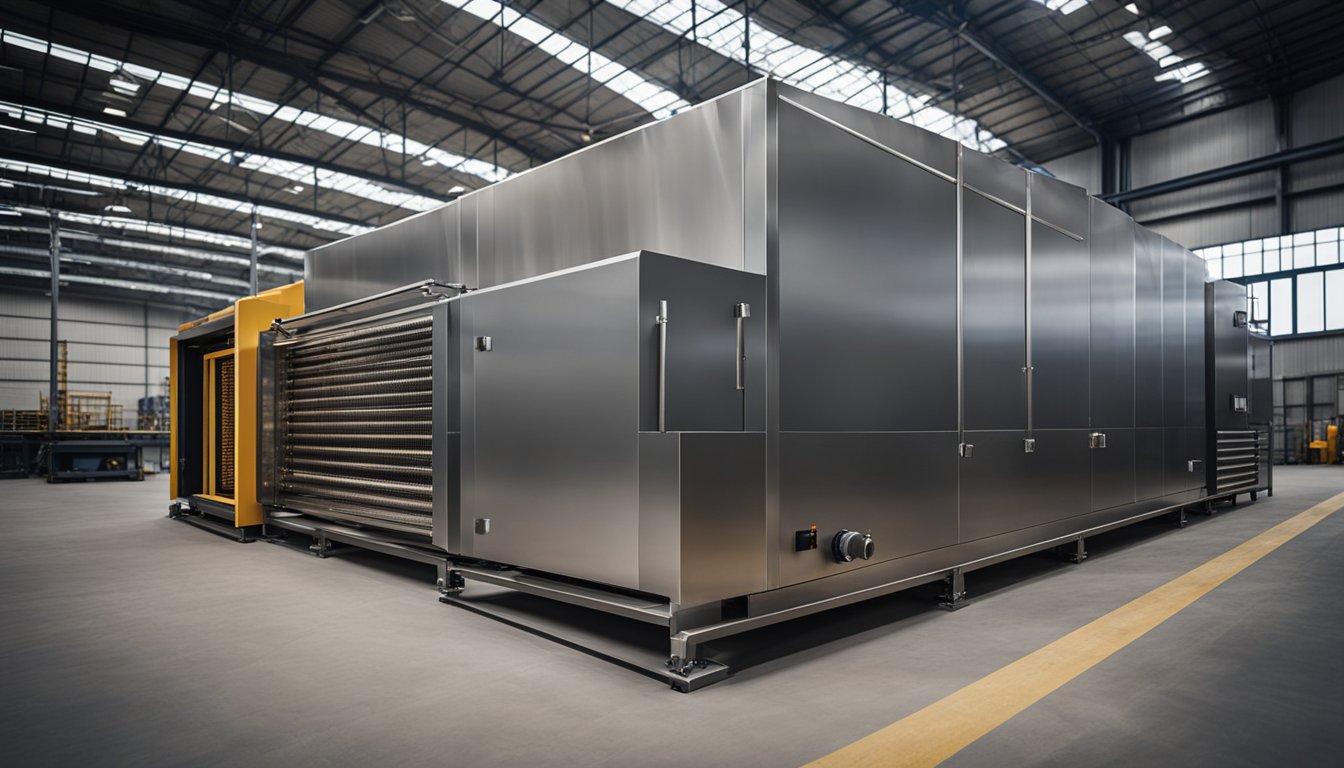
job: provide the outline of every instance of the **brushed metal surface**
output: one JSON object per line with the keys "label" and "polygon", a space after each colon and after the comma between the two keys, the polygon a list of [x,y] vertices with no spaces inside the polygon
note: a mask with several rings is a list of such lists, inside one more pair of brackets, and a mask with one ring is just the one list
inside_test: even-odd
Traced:
{"label": "brushed metal surface", "polygon": [[1135,454],[1134,469],[1134,480],[1135,496],[1137,500],[1155,499],[1164,495],[1165,474],[1164,447],[1164,430],[1160,428],[1145,428],[1134,429]]}
{"label": "brushed metal surface", "polygon": [[305,258],[305,311],[310,312],[355,300],[390,289],[427,279],[456,283],[462,280],[462,272],[458,258],[456,237],[450,237],[450,220],[456,225],[451,206],[414,215],[366,233],[320,246],[308,252]]}
{"label": "brushed metal surface", "polygon": [[665,433],[647,431],[638,433],[639,466],[638,588],[642,591],[668,597],[672,602],[681,603],[682,551],[681,500],[681,434],[674,432]]}
{"label": "brushed metal surface", "polygon": [[1093,428],[1104,428],[1109,436],[1113,428],[1135,426],[1135,384],[1136,368],[1135,345],[1135,299],[1136,289],[1134,224],[1126,214],[1098,200],[1092,200],[1090,232],[1090,348],[1091,424]]}
{"label": "brushed metal surface", "polygon": [[1089,223],[1089,198],[1085,189],[1045,175],[1032,173],[1029,177],[1031,186],[1032,215],[1054,226],[1086,239]]}
{"label": "brushed metal surface", "polygon": [[680,436],[680,592],[676,602],[687,607],[765,590],[766,586],[766,558],[770,542],[766,540],[765,495],[764,434],[760,432],[718,433],[683,432]]}
{"label": "brushed metal surface", "polygon": [[1091,503],[1091,472],[1086,430],[1044,430],[1035,432],[1036,450],[1030,454],[1022,452],[1021,433],[1013,431],[966,432],[965,440],[976,445],[975,457],[960,463],[960,542],[966,542],[1040,525],[1087,513]]}
{"label": "brushed metal surface", "polygon": [[[957,542],[956,486],[957,478],[956,431],[911,433],[806,433],[786,432],[781,434],[781,517],[776,547],[779,554],[781,584],[797,583],[952,544]],[[875,559],[841,565],[834,562],[826,546],[803,552],[794,552],[794,532],[818,525],[819,540],[824,543],[842,528],[873,534],[876,546]]]}
{"label": "brushed metal surface", "polygon": [[1135,425],[1142,428],[1160,428],[1163,424],[1163,341],[1162,248],[1160,236],[1142,227],[1135,226],[1135,290],[1134,363]]}
{"label": "brushed metal surface", "polygon": [[954,430],[956,416],[955,185],[860,141],[786,103],[779,104],[778,255],[779,398],[781,430]]}
{"label": "brushed metal surface", "polygon": [[744,269],[744,166],[741,93],[699,105],[672,120],[662,121],[582,150],[493,186],[493,220],[482,219],[482,226],[494,228],[493,250],[481,252],[480,286],[497,285],[642,249],[739,269]]}
{"label": "brushed metal surface", "polygon": [[456,361],[459,335],[452,318],[457,312],[457,304],[445,302],[433,308],[432,353],[434,385],[432,400],[432,448],[431,473],[433,486],[432,545],[447,551],[456,551],[461,546],[458,531],[460,508],[460,463],[461,445],[459,388]]}
{"label": "brushed metal surface", "polygon": [[1170,429],[1184,426],[1186,358],[1184,329],[1185,325],[1184,288],[1185,270],[1183,249],[1163,237],[1161,241],[1162,261],[1162,374],[1163,428]]}
{"label": "brushed metal surface", "polygon": [[1251,397],[1251,368],[1248,326],[1234,324],[1235,313],[1247,311],[1246,287],[1224,280],[1218,280],[1205,285],[1206,334],[1209,393],[1208,412],[1211,426],[1216,430],[1245,430],[1249,428],[1249,408],[1239,412],[1233,408],[1232,397]]}
{"label": "brushed metal surface", "polygon": [[776,83],[779,95],[817,112],[878,143],[896,150],[946,175],[955,177],[957,143],[932,132],[923,130],[905,122],[890,119],[868,110],[833,101],[783,83]]}
{"label": "brushed metal surface", "polygon": [[963,327],[963,380],[964,422],[966,430],[995,429],[1026,429],[1026,237],[1024,216],[972,193],[963,197],[962,263]]}
{"label": "brushed metal surface", "polygon": [[[1036,429],[1086,428],[1089,422],[1089,242],[1077,241],[1037,222],[1033,222],[1031,265],[1031,363],[1033,367],[1032,392],[1032,426]],[[1033,188],[1033,213],[1036,202]]]}
{"label": "brushed metal surface", "polygon": [[467,294],[461,301],[472,306],[473,333],[493,336],[494,350],[474,353],[475,388],[472,439],[475,462],[472,486],[464,491],[473,495],[472,517],[491,517],[494,526],[489,536],[474,535],[473,553],[478,557],[630,588],[638,588],[638,393],[636,325],[638,262],[629,260],[494,291]]}
{"label": "brushed metal surface", "polygon": [[1206,266],[1203,259],[1181,248],[1184,259],[1185,276],[1184,280],[1185,366],[1184,423],[1187,428],[1203,428],[1206,418],[1206,360],[1205,347],[1206,339],[1205,284]]}
{"label": "brushed metal surface", "polygon": [[[1250,373],[1250,405],[1249,424],[1266,425],[1271,424],[1273,412],[1272,379],[1272,342],[1267,338],[1252,333],[1249,337]],[[1268,444],[1262,447],[1268,453]]]}
{"label": "brushed metal surface", "polygon": [[1136,454],[1137,444],[1136,429],[1130,428],[1109,427],[1105,430],[1106,440],[1105,448],[1090,450],[1091,468],[1091,510],[1099,510],[1132,503],[1136,500]]}
{"label": "brushed metal surface", "polygon": [[978,152],[966,151],[963,156],[963,176],[964,182],[978,192],[992,196],[1025,212],[1027,196],[1027,171]]}
{"label": "brushed metal surface", "polygon": [[[640,430],[657,431],[658,327],[653,321],[662,300],[668,304],[666,383],[667,387],[666,419],[667,431],[741,431],[749,420],[753,429],[764,430],[766,399],[765,280],[763,276],[646,252],[639,257],[639,312]],[[743,323],[745,340],[744,389],[737,390],[737,323],[733,308],[739,303],[748,303],[754,311]]]}

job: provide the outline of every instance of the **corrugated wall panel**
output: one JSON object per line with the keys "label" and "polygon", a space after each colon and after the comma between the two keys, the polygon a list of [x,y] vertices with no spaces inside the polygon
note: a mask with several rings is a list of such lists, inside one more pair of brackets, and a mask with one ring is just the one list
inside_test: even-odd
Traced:
{"label": "corrugated wall panel", "polygon": [[1278,216],[1273,203],[1263,203],[1258,205],[1230,210],[1203,213],[1146,224],[1150,228],[1190,249],[1269,236],[1278,234]]}
{"label": "corrugated wall panel", "polygon": [[1136,188],[1266,155],[1275,151],[1275,133],[1272,107],[1267,100],[1228,110],[1162,130],[1134,137],[1130,143],[1130,170],[1131,186]]}
{"label": "corrugated wall panel", "polygon": [[1262,203],[1275,193],[1276,173],[1272,171],[1223,181],[1156,197],[1135,201],[1130,206],[1131,214],[1143,224],[1155,219],[1187,215],[1213,208],[1218,208],[1247,203]]}
{"label": "corrugated wall panel", "polygon": [[1044,164],[1047,170],[1060,179],[1086,189],[1089,194],[1095,195],[1100,193],[1101,183],[1101,173],[1099,152],[1095,146],[1086,150],[1057,158]]}
{"label": "corrugated wall panel", "polygon": [[[150,394],[160,394],[162,381],[168,374],[167,340],[177,332],[177,326],[191,317],[186,311],[134,302],[102,301],[86,296],[68,296],[61,301],[59,336],[69,343],[69,388],[113,393],[114,402],[123,404],[127,425],[134,426],[137,400],[145,395],[147,374]],[[40,292],[0,288],[0,409],[36,409],[39,405],[39,394],[47,391],[49,370],[49,299]]]}
{"label": "corrugated wall panel", "polygon": [[1294,93],[1290,103],[1290,137],[1294,146],[1302,146],[1344,135],[1344,77],[1336,77]]}
{"label": "corrugated wall panel", "polygon": [[1278,378],[1290,378],[1329,373],[1344,372],[1344,334],[1339,335],[1300,339],[1279,340],[1275,342],[1273,357],[1273,377]]}
{"label": "corrugated wall panel", "polygon": [[1344,189],[1331,192],[1304,195],[1293,198],[1290,202],[1291,219],[1294,230],[1300,231],[1319,229],[1344,224]]}

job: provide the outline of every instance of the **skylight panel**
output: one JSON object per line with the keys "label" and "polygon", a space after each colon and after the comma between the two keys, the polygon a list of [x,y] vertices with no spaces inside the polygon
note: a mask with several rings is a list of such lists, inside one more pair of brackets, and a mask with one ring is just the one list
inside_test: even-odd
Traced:
{"label": "skylight panel", "polygon": [[1067,15],[1089,4],[1090,0],[1032,0],[1052,11],[1057,11],[1063,15]]}
{"label": "skylight panel", "polygon": [[[691,105],[666,89],[657,86],[633,71],[574,40],[494,0],[440,0],[446,4],[473,15],[482,20],[505,27],[511,33],[529,41],[571,68],[586,75],[591,64],[593,79],[634,102],[659,119],[666,117]],[[656,89],[652,95],[640,87],[642,83]]]}
{"label": "skylight panel", "polygon": [[[272,158],[260,153],[251,153],[235,164],[245,169],[278,177],[287,182],[316,180],[317,185],[332,188],[369,200],[418,212],[426,211],[441,205],[444,201],[420,195],[389,190],[371,181],[353,175],[300,163]],[[139,147],[149,142],[218,162],[231,162],[233,153],[215,146],[158,135],[8,102],[0,101],[0,112],[18,119],[35,114],[53,128],[78,130],[88,134],[102,133]]]}
{"label": "skylight panel", "polygon": [[[855,62],[795,43],[755,23],[750,29],[750,66],[819,95],[878,112],[883,101],[882,73],[859,62]],[[937,132],[985,152],[994,152],[1008,146],[972,119],[954,116],[940,108],[926,106],[927,97],[915,97],[888,83],[885,96],[890,116],[923,126],[936,122],[943,128]],[[739,63],[746,63],[743,45],[748,23],[740,12],[715,0],[697,0],[697,25],[695,42]],[[658,25],[677,36],[690,35],[691,29],[690,0],[606,0],[610,4]],[[914,115],[924,112],[932,113],[915,120]],[[1069,0],[1083,6],[1088,0]],[[1068,3],[1061,2],[1058,7],[1061,12]]]}
{"label": "skylight panel", "polygon": [[1138,30],[1130,30],[1122,36],[1127,42],[1153,59],[1163,71],[1154,77],[1158,82],[1175,81],[1186,83],[1204,76],[1210,72],[1205,64],[1197,61],[1184,64],[1185,58],[1175,53],[1169,45],[1156,41],[1160,38],[1165,38],[1172,34],[1171,28],[1164,24],[1145,33]]}
{"label": "skylight panel", "polygon": [[271,119],[303,126],[342,139],[377,147],[413,158],[429,155],[446,168],[479,177],[488,183],[498,181],[511,175],[508,171],[481,160],[456,154],[392,132],[382,133],[377,129],[306,110],[280,105],[273,102],[162,71],[6,30],[0,28],[0,42],[72,62],[89,68],[111,73],[125,71],[147,86],[153,85],[181,91],[214,104],[238,107]]}
{"label": "skylight panel", "polygon": [[[232,212],[251,213],[252,204],[208,194],[153,184],[132,183],[122,179],[0,158],[0,168],[30,175],[36,175],[108,189],[121,190],[132,188],[141,191],[194,204]],[[294,223],[317,230],[346,235],[353,235],[371,231],[372,227],[351,224],[315,215],[296,212],[264,205],[256,205],[257,213],[269,219]]]}

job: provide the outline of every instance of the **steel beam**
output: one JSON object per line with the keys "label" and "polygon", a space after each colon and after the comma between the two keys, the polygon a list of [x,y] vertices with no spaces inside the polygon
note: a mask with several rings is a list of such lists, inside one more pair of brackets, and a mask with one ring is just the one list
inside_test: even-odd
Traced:
{"label": "steel beam", "polygon": [[1103,200],[1112,204],[1126,203],[1205,185],[1224,180],[1276,169],[1284,166],[1328,156],[1344,153],[1344,136],[1298,148],[1277,152],[1257,158],[1149,185],[1131,190],[1099,196]]}

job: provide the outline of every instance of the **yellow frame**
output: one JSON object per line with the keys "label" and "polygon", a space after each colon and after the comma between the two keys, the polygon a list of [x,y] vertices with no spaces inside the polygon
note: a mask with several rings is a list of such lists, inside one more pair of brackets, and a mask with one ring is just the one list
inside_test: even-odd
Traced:
{"label": "yellow frame", "polygon": [[[235,469],[234,498],[230,499],[205,493],[196,496],[233,506],[235,527],[255,526],[263,522],[262,510],[256,494],[257,402],[257,351],[259,334],[269,328],[274,320],[297,316],[304,312],[303,282],[299,281],[238,300],[234,305],[178,327],[181,332],[209,321],[232,315],[235,348],[218,354],[235,353],[235,412],[234,437]],[[170,449],[173,460],[170,467],[170,498],[178,499],[178,447],[177,400],[179,396],[177,374],[177,336],[170,339]],[[214,410],[206,391],[205,414]],[[207,451],[214,451],[207,423]],[[208,477],[203,475],[206,491],[213,490]],[[211,455],[206,467],[214,467]]]}
{"label": "yellow frame", "polygon": [[[236,357],[235,347],[203,355],[203,391],[203,454],[205,458],[202,469],[203,498],[222,503],[233,504],[234,499],[219,494],[216,483],[218,479],[215,475],[216,458],[215,451],[216,438],[215,427],[216,405],[213,384],[216,376],[219,359],[226,357]],[[237,414],[235,410],[234,438],[235,442],[235,496],[237,487],[236,469],[237,463]],[[235,376],[237,365],[235,358]]]}

